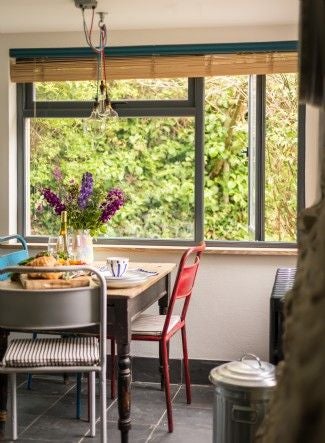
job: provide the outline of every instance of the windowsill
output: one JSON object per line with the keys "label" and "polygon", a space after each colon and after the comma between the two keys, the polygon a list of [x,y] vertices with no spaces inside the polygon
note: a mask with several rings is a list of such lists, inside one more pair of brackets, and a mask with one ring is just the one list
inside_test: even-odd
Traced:
{"label": "windowsill", "polygon": [[[225,255],[248,256],[297,256],[298,252],[296,248],[251,248],[221,247],[207,247],[204,254],[213,255]],[[147,245],[149,246],[141,245],[108,245],[94,244],[94,250],[99,252],[120,251],[131,253],[141,253],[152,252],[157,253],[161,252],[174,253],[181,253],[187,249],[187,246],[159,246]],[[33,250],[46,249],[46,243],[28,243],[28,249]],[[17,249],[21,247],[19,244],[2,244],[0,249]]]}

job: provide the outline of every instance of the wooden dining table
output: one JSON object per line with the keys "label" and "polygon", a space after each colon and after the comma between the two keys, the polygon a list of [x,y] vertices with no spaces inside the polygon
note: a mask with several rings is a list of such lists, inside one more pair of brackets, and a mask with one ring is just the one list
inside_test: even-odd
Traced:
{"label": "wooden dining table", "polygon": [[[139,314],[158,301],[159,313],[162,315],[166,313],[171,291],[171,273],[176,268],[176,263],[130,263],[129,269],[141,269],[158,273],[148,277],[145,282],[140,285],[132,287],[108,289],[107,314],[107,335],[115,337],[117,345],[118,380],[118,427],[121,433],[121,442],[125,443],[129,442],[129,433],[131,426],[131,368],[130,353],[131,331],[131,323]],[[4,432],[4,428],[7,416],[7,376],[1,374],[0,379],[0,436]],[[1,360],[7,347],[10,330],[6,329],[0,329],[0,358]],[[8,288],[8,285],[18,285],[8,280],[0,282],[0,291]]]}

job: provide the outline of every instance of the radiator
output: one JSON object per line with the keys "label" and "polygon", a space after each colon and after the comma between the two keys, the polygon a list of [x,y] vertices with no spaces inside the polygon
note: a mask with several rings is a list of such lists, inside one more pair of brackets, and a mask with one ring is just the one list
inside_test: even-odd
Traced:
{"label": "radiator", "polygon": [[283,311],[283,307],[286,293],[292,288],[294,281],[296,270],[296,268],[279,268],[277,270],[270,300],[270,320],[269,343],[269,359],[271,363],[276,364],[283,359],[282,339],[284,318]]}

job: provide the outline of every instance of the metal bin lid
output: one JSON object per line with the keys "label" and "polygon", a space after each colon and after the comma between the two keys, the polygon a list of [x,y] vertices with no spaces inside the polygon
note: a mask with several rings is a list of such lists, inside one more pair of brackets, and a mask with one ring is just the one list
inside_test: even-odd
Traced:
{"label": "metal bin lid", "polygon": [[228,385],[240,387],[256,388],[267,387],[273,387],[276,385],[275,370],[275,366],[270,363],[262,361],[256,356],[253,354],[245,353],[240,361],[234,361],[218,366],[211,370],[209,377],[210,381],[215,385]]}

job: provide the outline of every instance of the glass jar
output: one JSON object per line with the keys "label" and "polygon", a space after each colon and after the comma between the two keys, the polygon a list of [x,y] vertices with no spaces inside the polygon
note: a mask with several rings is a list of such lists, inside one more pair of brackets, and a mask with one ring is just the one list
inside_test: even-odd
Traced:
{"label": "glass jar", "polygon": [[93,243],[93,239],[90,234],[89,230],[77,230],[72,232],[72,258],[76,260],[80,260],[85,262],[85,263],[89,264],[93,263],[94,259]]}

